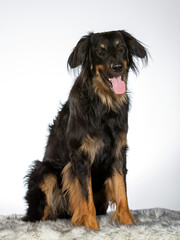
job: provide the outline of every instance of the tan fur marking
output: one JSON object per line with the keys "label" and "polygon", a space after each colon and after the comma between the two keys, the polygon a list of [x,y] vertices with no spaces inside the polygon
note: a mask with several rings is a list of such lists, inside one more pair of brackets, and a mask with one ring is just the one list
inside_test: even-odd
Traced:
{"label": "tan fur marking", "polygon": [[104,144],[101,139],[99,139],[96,137],[90,137],[88,134],[87,137],[84,139],[80,148],[80,152],[81,151],[88,154],[89,155],[91,160],[91,164],[93,163],[95,156],[99,149],[103,147],[104,145]]}
{"label": "tan fur marking", "polygon": [[116,41],[115,44],[118,45],[119,45],[119,41]]}
{"label": "tan fur marking", "polygon": [[50,174],[46,176],[43,181],[39,186],[41,190],[45,193],[46,199],[46,204],[47,204],[44,209],[44,216],[42,217],[42,221],[45,221],[49,215],[50,214],[50,210],[51,198],[53,190],[57,184],[57,178],[52,174]]}
{"label": "tan fur marking", "polygon": [[71,178],[71,173],[70,169],[71,167],[71,163],[68,163],[64,169],[63,170],[63,191],[65,191],[69,196],[70,211],[72,215],[72,224],[74,225],[81,226],[81,225],[85,226],[94,230],[98,230],[99,228],[96,218],[96,212],[93,199],[93,196],[91,184],[91,179],[89,182],[89,192],[88,203],[83,196],[81,191],[81,187],[79,181],[77,177],[74,179]]}
{"label": "tan fur marking", "polygon": [[116,157],[118,160],[120,156],[121,158],[121,151],[122,147],[126,147],[127,145],[127,140],[126,133],[122,132],[120,132],[117,138],[115,144],[116,142]]}
{"label": "tan fur marking", "polygon": [[125,59],[124,62],[124,66],[126,70],[128,69],[127,65],[127,61]]}
{"label": "tan fur marking", "polygon": [[42,219],[41,220],[41,221],[45,221],[48,217],[50,213],[50,209],[49,205],[46,205],[44,209],[44,215]]}
{"label": "tan fur marking", "polygon": [[83,225],[94,230],[98,230],[99,228],[99,226],[96,219],[96,212],[93,199],[92,187],[91,186],[91,180],[89,183],[89,195],[88,202],[81,196],[79,196],[79,204],[72,206],[73,209],[74,207],[74,211],[72,219],[72,224],[80,226]]}
{"label": "tan fur marking", "polygon": [[107,200],[111,202],[111,203],[115,203],[115,199],[113,187],[112,180],[111,178],[108,178],[105,183],[106,194],[107,196]]}
{"label": "tan fur marking", "polygon": [[63,185],[62,186],[62,190],[65,194],[68,193],[69,189],[70,189],[72,180],[71,175],[71,169],[72,165],[70,161],[64,168],[62,172],[62,178],[63,176],[62,181]]}
{"label": "tan fur marking", "polygon": [[107,196],[108,200],[112,202],[112,203],[116,203],[116,210],[114,214],[112,219],[113,221],[117,219],[121,224],[134,224],[135,222],[133,216],[130,211],[128,206],[128,202],[126,192],[124,180],[122,176],[116,171],[115,170],[115,174],[105,182]]}
{"label": "tan fur marking", "polygon": [[[96,72],[96,76],[100,77],[99,69],[100,70],[103,72],[105,71],[105,69],[104,65],[96,65],[95,68]],[[103,81],[103,80],[102,79],[102,81]]]}
{"label": "tan fur marking", "polygon": [[89,193],[88,206],[89,212],[94,216],[96,216],[96,211],[93,199],[93,194],[92,187],[91,178],[89,181]]}

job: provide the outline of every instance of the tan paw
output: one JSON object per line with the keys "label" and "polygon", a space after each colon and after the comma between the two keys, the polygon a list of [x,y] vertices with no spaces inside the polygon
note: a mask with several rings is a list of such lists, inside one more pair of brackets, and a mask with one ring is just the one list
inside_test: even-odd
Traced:
{"label": "tan paw", "polygon": [[115,212],[113,216],[113,221],[116,220],[117,220],[122,224],[128,225],[135,224],[135,221],[133,216],[131,212],[128,210],[121,209],[119,212]]}
{"label": "tan paw", "polygon": [[78,226],[84,226],[96,231],[99,230],[99,225],[98,225],[96,217],[95,217],[92,215],[83,215],[82,218],[77,221],[76,219],[76,222],[73,218],[72,220],[72,224]]}

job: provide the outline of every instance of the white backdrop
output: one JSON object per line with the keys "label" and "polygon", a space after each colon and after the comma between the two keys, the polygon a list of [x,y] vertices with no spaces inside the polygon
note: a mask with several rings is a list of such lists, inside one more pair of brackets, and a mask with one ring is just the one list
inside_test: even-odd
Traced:
{"label": "white backdrop", "polygon": [[179,190],[180,178],[180,110],[179,103],[180,81],[179,77],[180,65],[180,16],[179,12],[180,6],[180,0],[128,0],[124,1],[116,0],[107,1],[101,0],[68,0],[50,1],[42,0],[20,1],[0,0],[0,7],[0,137],[0,214],[25,213],[25,203],[23,199],[25,192],[23,178],[27,172],[29,166],[33,160],[42,159],[48,133],[48,124],[52,122],[56,114],[60,102],[64,103],[68,96],[69,91],[73,83],[72,76],[68,75],[66,62],[71,51],[79,39],[89,31],[104,31],[125,29],[147,45],[152,57],[148,66],[141,71],[138,77],[131,73],[129,77],[129,87],[131,91],[132,105],[129,118],[129,128],[128,141],[129,145],[128,160],[128,179],[127,177],[129,203],[131,209],[163,207],[180,211],[180,194]]}

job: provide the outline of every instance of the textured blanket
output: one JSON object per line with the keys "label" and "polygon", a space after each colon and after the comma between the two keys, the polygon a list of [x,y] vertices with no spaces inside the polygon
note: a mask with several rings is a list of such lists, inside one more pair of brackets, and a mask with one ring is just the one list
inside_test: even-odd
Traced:
{"label": "textured blanket", "polygon": [[112,223],[110,213],[105,216],[101,216],[97,217],[100,226],[100,230],[96,232],[92,230],[88,229],[84,227],[76,227],[72,226],[71,221],[62,219],[61,220],[53,221],[38,222],[34,223],[26,222],[21,221],[21,216],[17,215],[7,216],[0,216],[0,240],[62,240],[74,240],[78,239],[93,240],[101,239],[103,240],[107,239],[118,240],[129,240],[133,239],[142,240],[180,240],[180,212],[157,208],[158,209],[140,210],[136,210],[132,212],[136,221],[136,225],[130,226],[120,225],[116,222]]}

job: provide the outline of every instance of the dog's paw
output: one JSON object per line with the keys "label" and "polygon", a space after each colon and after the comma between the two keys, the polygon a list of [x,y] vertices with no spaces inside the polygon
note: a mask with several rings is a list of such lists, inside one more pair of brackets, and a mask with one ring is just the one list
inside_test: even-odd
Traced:
{"label": "dog's paw", "polygon": [[99,227],[96,217],[92,215],[84,215],[80,218],[82,219],[73,219],[72,217],[72,224],[78,226],[84,226],[96,231],[99,230]]}
{"label": "dog's paw", "polygon": [[116,211],[113,216],[112,220],[115,221],[113,220],[117,220],[121,223],[120,224],[130,225],[135,224],[135,222],[134,218],[132,214],[129,210],[125,209],[122,209],[118,212]]}

